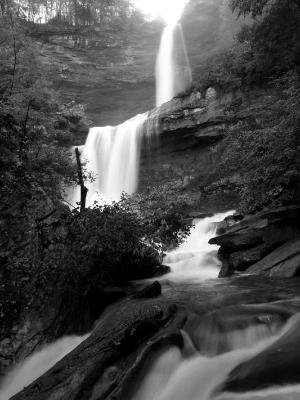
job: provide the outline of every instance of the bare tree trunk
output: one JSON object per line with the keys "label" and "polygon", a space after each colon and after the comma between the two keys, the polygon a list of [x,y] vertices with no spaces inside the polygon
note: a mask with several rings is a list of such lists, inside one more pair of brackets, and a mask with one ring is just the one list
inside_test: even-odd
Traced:
{"label": "bare tree trunk", "polygon": [[78,148],[76,146],[75,150],[77,165],[78,181],[80,186],[81,192],[80,206],[80,210],[81,212],[85,210],[86,206],[86,200],[88,189],[85,187],[84,182],[82,171],[82,166],[80,158],[80,153]]}

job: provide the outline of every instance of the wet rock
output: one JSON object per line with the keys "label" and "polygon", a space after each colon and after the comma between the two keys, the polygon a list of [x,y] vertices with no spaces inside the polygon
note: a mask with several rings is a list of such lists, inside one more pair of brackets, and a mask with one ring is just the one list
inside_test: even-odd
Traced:
{"label": "wet rock", "polygon": [[161,286],[159,282],[157,281],[156,281],[151,284],[146,286],[146,287],[134,294],[134,298],[152,298],[157,297],[161,295]]}
{"label": "wet rock", "polygon": [[[288,257],[294,259],[283,263],[283,261],[288,261],[280,256],[281,250],[275,251],[285,243],[297,239],[300,235],[300,206],[289,206],[269,210],[245,217],[240,221],[231,226],[226,223],[222,225],[223,233],[219,236],[211,239],[209,243],[220,245],[219,257],[222,262],[222,267],[220,273],[220,277],[230,276],[235,272],[246,271],[248,273],[265,274],[271,276],[291,277],[297,275],[299,259],[298,258],[298,253],[291,243],[287,250],[289,253]],[[265,259],[265,268],[260,262],[272,252],[273,255]],[[251,268],[255,263],[260,263],[255,268]]]}
{"label": "wet rock", "polygon": [[225,219],[217,224],[217,228],[216,233],[217,235],[221,235],[225,233],[227,229],[234,225],[243,219],[243,216],[240,214],[234,214],[234,215],[226,217]]}
{"label": "wet rock", "polygon": [[278,248],[256,263],[246,270],[246,273],[253,274],[261,274],[266,275],[272,277],[277,277],[288,278],[300,275],[300,237],[295,240],[291,240]]}
{"label": "wet rock", "polygon": [[159,277],[166,274],[170,273],[171,271],[170,267],[165,265],[156,265],[152,272],[152,277]]}
{"label": "wet rock", "polygon": [[190,218],[195,219],[199,219],[211,217],[215,214],[209,212],[193,211],[191,212],[189,212],[187,216]]}
{"label": "wet rock", "polygon": [[124,389],[129,386],[123,383],[136,377],[141,364],[146,361],[153,348],[166,345],[170,342],[182,346],[182,339],[179,330],[183,325],[185,320],[175,305],[171,305],[151,300],[142,303],[136,299],[129,302],[125,301],[113,310],[113,315],[108,314],[99,323],[89,337],[45,374],[12,398],[16,400],[27,399],[35,400],[62,399],[88,399],[92,398],[103,399],[122,399]]}
{"label": "wet rock", "polygon": [[260,260],[272,250],[275,246],[263,244],[258,246],[248,249],[241,251],[230,253],[228,260],[230,266],[236,271],[244,271],[248,267],[253,264]]}
{"label": "wet rock", "polygon": [[285,331],[280,338],[264,350],[249,360],[244,362],[239,365],[231,372],[221,391],[242,392],[264,389],[271,386],[278,386],[290,384],[298,384],[300,381],[300,349],[299,345],[300,337],[300,315],[299,313],[292,317]]}

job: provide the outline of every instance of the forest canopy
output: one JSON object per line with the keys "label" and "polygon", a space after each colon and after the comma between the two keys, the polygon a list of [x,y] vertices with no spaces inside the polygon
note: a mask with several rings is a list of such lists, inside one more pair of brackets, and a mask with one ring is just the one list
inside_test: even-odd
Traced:
{"label": "forest canopy", "polygon": [[9,8],[13,7],[17,13],[27,21],[37,23],[66,24],[76,26],[101,24],[117,20],[126,20],[130,18],[135,17],[138,13],[132,4],[130,0],[14,0],[0,0],[0,9],[3,16]]}

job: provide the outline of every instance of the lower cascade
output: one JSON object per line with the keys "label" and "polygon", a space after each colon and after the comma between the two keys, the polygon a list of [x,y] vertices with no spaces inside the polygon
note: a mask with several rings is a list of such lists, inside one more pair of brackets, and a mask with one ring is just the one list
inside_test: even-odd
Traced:
{"label": "lower cascade", "polygon": [[220,213],[213,216],[194,221],[194,225],[191,230],[190,234],[186,240],[176,249],[168,253],[164,259],[164,264],[165,264],[171,267],[171,272],[168,276],[169,279],[176,282],[192,282],[203,281],[204,279],[217,278],[219,271],[219,262],[217,258],[217,252],[218,246],[213,246],[208,243],[209,239],[216,235],[216,223],[223,220],[224,218],[233,213],[233,210],[226,213]]}
{"label": "lower cascade", "polygon": [[91,128],[84,147],[83,156],[88,162],[87,169],[94,172],[93,182],[88,183],[89,194],[88,201],[91,205],[100,192],[108,200],[119,200],[122,193],[132,194],[137,189],[139,157],[142,138],[143,129],[148,113],[144,114],[140,114],[118,126],[114,127],[111,126]]}
{"label": "lower cascade", "polygon": [[[285,393],[289,400],[294,400],[299,399],[300,391],[300,385],[292,385],[280,388],[271,388],[254,392],[248,392],[241,394],[228,393],[218,394],[219,389],[226,379],[229,373],[238,365],[243,362],[260,353],[279,339],[290,329],[298,324],[300,319],[299,313],[292,317],[279,333],[275,334],[271,331],[267,332],[262,337],[259,329],[252,333],[255,342],[251,344],[245,342],[243,348],[239,348],[239,343],[244,340],[247,335],[247,329],[239,332],[239,340],[233,345],[232,350],[213,357],[196,352],[191,356],[187,358],[183,356],[184,348],[181,354],[176,347],[170,348],[157,357],[156,361],[153,363],[132,400],[236,400],[249,400],[270,399],[268,400],[282,399]],[[219,336],[223,335],[220,331]]]}
{"label": "lower cascade", "polygon": [[[87,205],[92,206],[95,201],[118,201],[123,193],[132,194],[137,190],[140,152],[143,137],[145,120],[147,120],[148,113],[140,114],[129,120],[117,126],[94,127],[90,129],[85,145],[80,147],[83,159],[86,163],[86,168],[92,175],[91,179],[86,181],[85,185],[88,189],[87,201]],[[79,187],[68,189],[66,199],[70,204],[75,205],[80,199]]]}

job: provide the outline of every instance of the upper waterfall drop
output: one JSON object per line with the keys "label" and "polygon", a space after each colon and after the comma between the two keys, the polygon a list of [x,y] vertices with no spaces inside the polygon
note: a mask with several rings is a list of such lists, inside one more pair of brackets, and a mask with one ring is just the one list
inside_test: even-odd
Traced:
{"label": "upper waterfall drop", "polygon": [[181,24],[169,24],[164,29],[162,36],[156,63],[156,105],[157,107],[170,100],[178,94],[187,90],[192,84],[192,73],[186,48]]}

